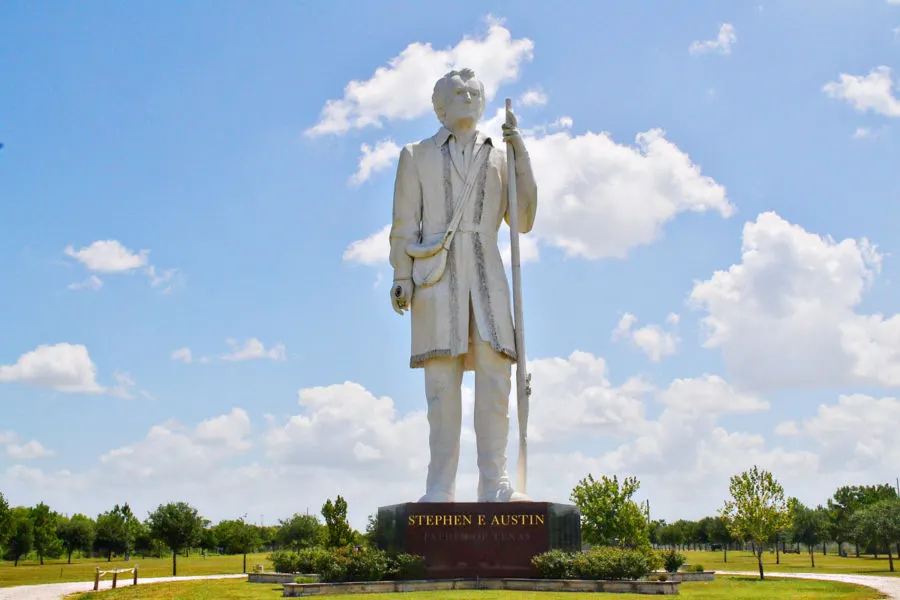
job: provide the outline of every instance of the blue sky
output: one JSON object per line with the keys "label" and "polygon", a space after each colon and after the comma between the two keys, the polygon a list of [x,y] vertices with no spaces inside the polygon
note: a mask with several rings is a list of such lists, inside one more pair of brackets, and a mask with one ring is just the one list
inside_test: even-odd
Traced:
{"label": "blue sky", "polygon": [[[899,458],[889,430],[900,420],[900,326],[895,239],[900,223],[897,64],[900,48],[900,6],[885,0],[785,0],[768,2],[454,3],[452,10],[418,3],[188,3],[45,5],[7,1],[0,11],[0,274],[7,284],[0,310],[0,488],[16,505],[46,500],[61,512],[98,512],[125,500],[143,512],[169,500],[187,500],[212,519],[264,513],[270,522],[344,493],[358,528],[378,505],[412,500],[422,493],[426,455],[422,372],[408,370],[409,323],[391,310],[383,228],[389,221],[397,149],[438,129],[428,98],[434,81],[451,67],[473,66],[489,90],[485,129],[494,132],[503,98],[512,97],[538,175],[539,209],[523,271],[528,349],[535,381],[530,494],[539,499],[566,501],[573,484],[588,473],[636,474],[659,516],[671,519],[711,514],[724,500],[728,476],[756,462],[773,470],[789,493],[816,504],[843,483],[893,481]],[[469,425],[460,470],[460,499],[474,499],[474,451]],[[329,100],[347,111],[348,121],[324,111]]]}

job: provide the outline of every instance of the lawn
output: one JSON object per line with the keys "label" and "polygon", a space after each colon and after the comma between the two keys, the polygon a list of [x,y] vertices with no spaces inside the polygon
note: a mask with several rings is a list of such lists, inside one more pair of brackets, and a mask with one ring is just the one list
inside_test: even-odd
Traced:
{"label": "lawn", "polygon": [[[0,561],[0,587],[78,581],[93,581],[95,568],[99,567],[101,571],[116,568],[130,568],[137,564],[140,578],[172,576],[171,556],[161,559],[137,556],[126,562],[120,559],[115,559],[111,562],[94,559],[74,559],[71,565],[66,564],[66,560],[46,560],[42,567],[38,561],[21,562],[15,568],[12,562]],[[188,557],[179,557],[177,561],[178,575],[207,575],[241,573],[243,569],[243,555],[220,556],[211,554],[205,559],[198,555]],[[263,564],[267,570],[271,570],[271,565],[266,559],[267,553],[247,555],[247,568],[252,571],[256,564]],[[129,578],[127,574],[119,577]]]}
{"label": "lawn", "polygon": [[[852,555],[844,559],[836,554],[823,555],[819,552],[815,556],[816,568],[811,568],[809,554],[781,554],[780,565],[775,565],[776,557],[774,553],[763,555],[763,564],[766,572],[801,572],[878,575],[885,576],[900,576],[899,572],[889,573],[889,563],[886,555],[881,555],[877,560],[870,556],[864,556],[857,559]],[[757,560],[751,552],[728,551],[728,563],[723,563],[723,552],[683,551],[688,560],[688,564],[700,564],[708,570],[729,571],[758,571]],[[900,562],[895,558],[895,568],[900,569]]]}
{"label": "lawn", "polygon": [[[681,584],[680,597],[689,600],[808,600],[819,599],[840,600],[872,600],[884,597],[874,590],[841,583],[782,579],[770,579],[762,582],[755,578],[732,577],[710,582]],[[77,600],[274,600],[282,597],[281,586],[248,583],[241,580],[207,580],[132,587],[102,592],[82,594],[72,597]],[[417,592],[390,594],[341,595],[327,596],[330,600],[589,600],[596,600],[598,594],[564,592],[472,591],[442,592]],[[647,595],[616,594],[609,597],[615,600],[647,600]]]}

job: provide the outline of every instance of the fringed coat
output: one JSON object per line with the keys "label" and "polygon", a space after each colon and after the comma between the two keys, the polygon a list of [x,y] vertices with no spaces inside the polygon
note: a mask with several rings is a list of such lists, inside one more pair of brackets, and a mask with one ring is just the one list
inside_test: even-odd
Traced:
{"label": "fringed coat", "polygon": [[[498,232],[503,220],[508,221],[508,193],[505,142],[494,145],[491,139],[478,132],[475,139],[474,154],[484,145],[489,154],[476,176],[473,190],[449,250],[446,269],[441,279],[432,286],[414,289],[411,305],[411,368],[420,368],[429,358],[465,355],[464,369],[472,371],[469,334],[470,299],[479,335],[497,351],[512,360],[516,358],[509,286],[498,246]],[[455,211],[455,202],[465,183],[466,171],[451,157],[450,144],[451,131],[442,127],[434,137],[404,146],[400,153],[393,200],[393,222],[390,234],[390,259],[396,280],[411,279],[412,259],[405,251],[408,243],[441,236],[446,231]],[[533,226],[537,204],[537,190],[528,155],[516,156],[516,177],[519,231],[526,234]]]}

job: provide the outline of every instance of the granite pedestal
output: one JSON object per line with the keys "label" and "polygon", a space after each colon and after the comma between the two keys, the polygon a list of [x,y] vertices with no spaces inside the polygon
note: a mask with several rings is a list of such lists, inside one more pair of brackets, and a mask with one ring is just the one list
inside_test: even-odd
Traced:
{"label": "granite pedestal", "polygon": [[539,574],[530,562],[533,556],[554,549],[577,551],[581,549],[580,511],[573,505],[543,502],[511,502],[507,503],[408,503],[379,507],[375,542],[378,547],[389,552],[402,552],[424,556],[426,564],[426,576],[433,579],[479,577],[505,578],[516,577],[535,577]]}

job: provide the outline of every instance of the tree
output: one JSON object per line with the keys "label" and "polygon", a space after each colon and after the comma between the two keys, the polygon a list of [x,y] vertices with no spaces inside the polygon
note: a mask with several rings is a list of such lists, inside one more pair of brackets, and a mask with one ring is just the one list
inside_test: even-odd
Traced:
{"label": "tree", "polygon": [[3,547],[12,532],[12,515],[7,501],[1,491],[0,494],[0,547]]}
{"label": "tree", "polygon": [[771,473],[754,466],[752,469],[731,477],[729,489],[732,498],[726,501],[722,510],[722,515],[727,518],[729,528],[734,536],[751,544],[758,563],[760,579],[765,579],[762,558],[766,542],[774,536],[776,532],[789,524],[789,516],[783,489]]}
{"label": "tree", "polygon": [[712,521],[709,531],[709,538],[711,542],[721,544],[724,552],[724,563],[727,563],[727,555],[728,547],[734,540],[726,518],[717,515]]}
{"label": "tree", "polygon": [[274,538],[275,542],[281,547],[296,550],[315,546],[320,538],[323,526],[315,515],[301,514],[297,513],[287,520],[279,520],[279,526]]}
{"label": "tree", "polygon": [[827,508],[831,524],[832,535],[839,545],[844,542],[855,541],[855,552],[858,559],[860,553],[859,542],[854,536],[855,530],[850,521],[855,512],[865,507],[870,506],[882,500],[888,500],[897,498],[897,492],[890,484],[880,484],[864,486],[843,486],[838,488],[831,499],[827,500]]}
{"label": "tree", "polygon": [[71,558],[74,551],[79,550],[83,552],[88,552],[92,548],[96,533],[95,525],[92,519],[81,514],[76,513],[71,519],[61,518],[57,526],[57,534],[61,541],[68,558],[68,564],[71,564]]}
{"label": "tree", "polygon": [[165,544],[172,552],[172,575],[177,576],[177,553],[199,540],[202,529],[202,519],[198,514],[198,510],[183,502],[159,505],[155,511],[149,514],[148,521],[151,536]]}
{"label": "tree", "polygon": [[325,521],[325,525],[327,533],[327,547],[338,547],[347,545],[353,542],[354,538],[354,532],[347,519],[347,510],[348,506],[346,500],[339,494],[334,502],[329,498],[323,506],[321,511]]}
{"label": "tree", "polygon": [[47,555],[54,555],[58,556],[61,552],[62,546],[56,531],[59,515],[53,511],[41,501],[39,504],[29,509],[29,515],[33,525],[33,545],[34,549],[38,555],[41,565],[44,565],[44,557]]}
{"label": "tree", "polygon": [[24,507],[15,507],[10,512],[10,520],[9,533],[5,549],[4,559],[14,561],[14,566],[17,566],[19,559],[27,555],[32,550],[34,538],[33,531],[33,523],[30,517],[29,510]]}
{"label": "tree", "polygon": [[226,520],[219,523],[214,530],[217,538],[227,554],[243,554],[243,569],[246,573],[246,557],[248,552],[252,552],[261,545],[260,530],[255,526],[245,522],[245,516],[237,520]]}
{"label": "tree", "polygon": [[95,548],[106,556],[109,562],[113,553],[122,554],[131,548],[133,543],[132,534],[132,529],[126,521],[126,517],[120,507],[116,505],[113,510],[99,514],[96,521],[96,532],[94,544]]}
{"label": "tree", "polygon": [[852,529],[857,539],[873,544],[876,552],[881,548],[885,548],[889,559],[889,570],[894,573],[894,564],[890,544],[900,540],[900,501],[893,499],[883,499],[869,506],[864,507],[856,511],[850,519]]}
{"label": "tree", "polygon": [[620,486],[617,476],[609,478],[602,474],[599,482],[589,473],[586,478],[580,481],[573,490],[570,497],[580,510],[582,517],[582,536],[586,542],[597,545],[618,545],[634,547],[648,546],[650,542],[649,529],[644,513],[631,498],[641,485],[636,477],[629,477],[623,480]]}
{"label": "tree", "polygon": [[793,540],[807,545],[811,563],[811,567],[815,568],[814,549],[815,545],[826,539],[828,531],[828,518],[827,513],[821,506],[816,509],[808,508],[795,498],[791,498],[788,502],[791,522],[790,531]]}

